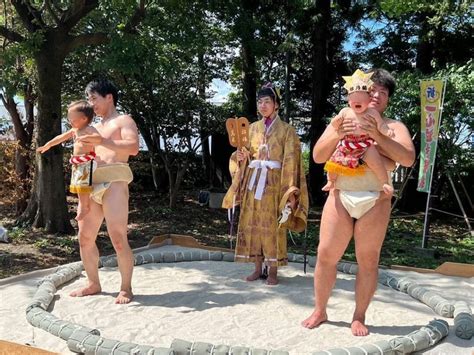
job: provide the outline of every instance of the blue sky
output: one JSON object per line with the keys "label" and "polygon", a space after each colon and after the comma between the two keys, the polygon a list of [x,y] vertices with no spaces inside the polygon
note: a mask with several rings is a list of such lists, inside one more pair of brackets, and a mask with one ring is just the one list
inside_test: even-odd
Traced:
{"label": "blue sky", "polygon": [[211,84],[210,88],[215,94],[211,99],[210,101],[217,104],[225,102],[227,99],[228,94],[233,90],[233,87],[228,83],[220,79],[214,79]]}

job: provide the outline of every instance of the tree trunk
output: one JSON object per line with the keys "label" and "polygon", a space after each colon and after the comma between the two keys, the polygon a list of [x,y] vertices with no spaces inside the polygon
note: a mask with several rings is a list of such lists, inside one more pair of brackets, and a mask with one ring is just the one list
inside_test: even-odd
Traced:
{"label": "tree trunk", "polygon": [[[214,178],[213,175],[214,175],[211,169],[211,160],[208,135],[207,131],[205,127],[206,117],[204,110],[201,110],[199,114],[200,116],[200,135],[202,155],[202,163],[204,168],[204,172],[207,179],[209,187],[213,187]],[[199,72],[198,95],[204,103],[206,96],[205,66],[204,53],[199,53],[198,59],[199,67],[200,72]]]}
{"label": "tree trunk", "polygon": [[[17,198],[15,204],[15,212],[16,216],[20,216],[26,208],[28,195],[26,192],[27,188],[29,168],[29,161],[28,152],[30,148],[32,136],[31,118],[30,114],[29,107],[25,105],[26,115],[26,124],[24,125],[13,96],[2,95],[2,101],[10,116],[14,128],[15,136],[18,142],[18,145],[15,154],[15,173],[18,180],[17,193]],[[28,93],[24,96],[26,97]]]}
{"label": "tree trunk", "polygon": [[284,117],[283,117],[285,122],[289,122],[290,120],[290,89],[291,61],[291,54],[289,50],[287,48],[285,55],[285,82],[284,103]]}
{"label": "tree trunk", "polygon": [[15,151],[15,172],[20,181],[19,194],[18,198],[15,203],[15,215],[20,216],[25,210],[27,206],[27,202],[28,196],[26,183],[27,183],[29,168],[29,161],[27,152],[20,148]]}
{"label": "tree trunk", "polygon": [[158,191],[160,186],[159,171],[158,164],[156,160],[156,153],[159,148],[159,145],[157,149],[155,141],[146,129],[143,128],[143,125],[138,125],[139,131],[144,139],[146,145],[148,149],[149,158],[150,166],[150,170],[152,175],[154,190]]}
{"label": "tree trunk", "polygon": [[253,52],[249,43],[243,42],[241,51],[243,64],[243,100],[243,108],[244,116],[247,117],[250,122],[253,122],[257,120],[256,106],[256,69],[255,56]]}
{"label": "tree trunk", "polygon": [[236,149],[230,145],[226,134],[214,133],[212,136],[211,147],[212,145],[212,161],[214,165],[215,173],[217,179],[214,185],[223,188],[229,186],[231,182],[231,178],[229,170],[229,160],[232,154]]}
{"label": "tree trunk", "polygon": [[177,191],[174,186],[175,182],[173,171],[171,169],[168,164],[164,163],[168,174],[169,186],[169,206],[170,208],[174,208],[176,201],[177,195]]}
{"label": "tree trunk", "polygon": [[416,58],[416,68],[420,70],[424,74],[430,74],[433,70],[432,64],[434,47],[432,41],[428,36],[428,34],[431,30],[430,25],[427,20],[427,13],[422,13],[418,16],[418,20],[420,24],[420,28],[418,38]]}
{"label": "tree trunk", "polygon": [[[59,232],[64,233],[70,233],[74,231],[70,223],[67,207],[63,168],[63,150],[61,146],[56,146],[44,154],[36,154],[36,163],[34,184],[30,200],[27,208],[19,220],[30,224],[34,227],[43,228],[48,232],[53,233]],[[44,47],[36,54],[35,59],[38,72],[38,115],[36,137],[37,146],[42,145],[55,136],[61,133],[61,74],[64,55],[61,51],[64,47],[60,41],[49,38],[44,41]]]}
{"label": "tree trunk", "polygon": [[187,169],[187,163],[179,164],[175,173],[171,167],[167,164],[165,164],[169,179],[169,207],[172,209],[176,207],[177,203],[177,198],[180,187],[185,173]]}
{"label": "tree trunk", "polygon": [[24,96],[24,100],[25,116],[26,122],[24,126],[25,141],[19,142],[24,150],[23,152],[17,151],[16,170],[22,182],[22,194],[20,199],[16,203],[16,216],[20,216],[26,210],[31,191],[29,191],[30,178],[32,173],[31,168],[32,161],[30,153],[31,149],[31,145],[33,137],[34,123],[34,105],[35,99],[33,93],[33,87],[29,81],[26,85]]}
{"label": "tree trunk", "polygon": [[150,165],[150,169],[152,176],[154,188],[155,192],[159,190],[160,184],[159,171],[158,164],[156,161],[157,153],[160,149],[160,145],[159,138],[156,131],[156,126],[150,123],[150,119],[144,114],[131,110],[134,120],[136,121],[139,132],[143,138],[148,149]]}
{"label": "tree trunk", "polygon": [[[325,128],[324,115],[324,109],[328,94],[327,81],[328,65],[327,50],[329,34],[328,28],[330,21],[330,0],[318,0],[315,7],[317,19],[312,32],[313,54],[312,77],[312,105],[311,116],[310,139],[310,146],[312,150],[316,142],[322,134]],[[314,162],[312,158],[312,153],[309,156],[309,187],[312,203],[318,205],[322,205],[325,199],[321,189],[325,180],[323,166]]]}
{"label": "tree trunk", "polygon": [[155,191],[158,191],[159,187],[158,168],[158,166],[155,161],[155,156],[154,152],[150,151],[149,152],[149,157],[151,169],[152,176],[154,188]]}
{"label": "tree trunk", "polygon": [[172,190],[170,184],[170,194],[169,207],[173,209],[176,207],[177,203],[177,198],[181,183],[184,176],[186,169],[186,165],[179,167],[176,173],[176,178],[174,182],[173,181],[173,186]]}
{"label": "tree trunk", "polygon": [[33,138],[34,124],[35,119],[34,112],[35,98],[33,92],[33,87],[29,81],[26,87],[25,94],[24,103],[26,118],[25,132],[26,132],[28,140],[27,144],[28,148],[31,144]]}
{"label": "tree trunk", "polygon": [[[284,113],[283,118],[285,122],[290,122],[290,100],[291,102],[290,91],[291,84],[290,80],[291,78],[292,64],[292,54],[290,51],[289,45],[288,43],[285,52],[285,76],[284,99]],[[291,17],[291,8],[287,2],[285,7],[285,11],[286,17],[285,21],[286,33],[286,41],[290,43],[291,30],[290,25],[291,27],[290,15]]]}
{"label": "tree trunk", "polygon": [[255,32],[255,25],[253,17],[257,2],[252,0],[242,0],[242,10],[237,21],[237,34],[240,38],[241,46],[242,72],[243,82],[243,114],[251,123],[257,120],[256,100],[256,83],[257,79],[255,54],[253,49],[255,40],[254,36]]}

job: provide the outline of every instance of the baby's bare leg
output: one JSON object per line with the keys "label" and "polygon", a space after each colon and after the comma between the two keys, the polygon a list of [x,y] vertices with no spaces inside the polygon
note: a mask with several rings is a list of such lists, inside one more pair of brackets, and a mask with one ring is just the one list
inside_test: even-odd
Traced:
{"label": "baby's bare leg", "polygon": [[77,210],[77,214],[75,219],[78,221],[83,219],[86,214],[90,211],[90,194],[88,193],[78,193],[79,202]]}
{"label": "baby's bare leg", "polygon": [[337,178],[337,174],[332,172],[328,172],[327,175],[328,181],[326,185],[324,187],[323,185],[322,191],[329,191],[335,187],[335,183]]}
{"label": "baby's bare leg", "polygon": [[376,148],[372,144],[367,150],[363,157],[364,161],[382,183],[383,185],[383,190],[385,193],[390,195],[393,194],[393,187],[389,183],[387,173],[384,162],[381,155],[378,152]]}

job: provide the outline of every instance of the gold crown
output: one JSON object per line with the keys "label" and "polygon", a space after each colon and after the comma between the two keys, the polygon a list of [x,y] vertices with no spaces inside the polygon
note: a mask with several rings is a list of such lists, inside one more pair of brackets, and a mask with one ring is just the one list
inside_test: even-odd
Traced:
{"label": "gold crown", "polygon": [[373,84],[373,81],[370,79],[373,73],[364,73],[362,70],[358,69],[350,76],[342,76],[346,83],[345,83],[344,87],[348,92],[348,94],[358,91],[364,91],[369,92],[370,88]]}

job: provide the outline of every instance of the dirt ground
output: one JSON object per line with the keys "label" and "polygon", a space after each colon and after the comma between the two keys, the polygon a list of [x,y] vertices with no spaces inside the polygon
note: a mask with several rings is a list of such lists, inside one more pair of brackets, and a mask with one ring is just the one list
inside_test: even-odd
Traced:
{"label": "dirt ground", "polygon": [[[229,224],[227,220],[227,212],[222,209],[212,209],[206,206],[200,206],[197,200],[197,196],[187,194],[181,197],[177,208],[170,210],[167,199],[158,197],[151,193],[131,193],[130,202],[129,227],[129,241],[132,248],[145,247],[154,236],[171,233],[178,234],[190,235],[198,239],[201,243],[214,246],[229,247]],[[41,230],[33,230],[14,226],[13,207],[0,204],[0,225],[7,227],[10,243],[0,243],[0,278],[80,260],[77,236],[71,235],[46,234]],[[104,224],[97,239],[97,244],[101,255],[113,254],[113,249],[105,228]],[[72,223],[77,232],[77,222],[73,219],[77,203],[74,197],[68,196],[68,204]]]}

